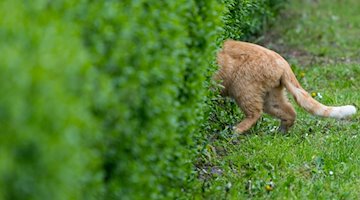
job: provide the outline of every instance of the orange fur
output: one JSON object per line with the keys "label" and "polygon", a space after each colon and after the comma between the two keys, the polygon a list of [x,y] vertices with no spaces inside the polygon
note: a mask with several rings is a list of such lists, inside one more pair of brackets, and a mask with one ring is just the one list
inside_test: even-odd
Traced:
{"label": "orange fur", "polygon": [[220,68],[213,79],[222,81],[223,88],[221,92],[223,96],[228,96],[234,99],[238,105],[245,114],[246,118],[235,127],[236,132],[242,133],[248,130],[261,116],[262,112],[265,112],[280,119],[281,123],[280,130],[286,132],[294,123],[296,116],[295,110],[286,98],[284,88],[286,88],[294,97],[296,102],[307,111],[312,114],[325,117],[344,118],[350,116],[356,112],[355,106],[329,107],[318,102],[309,95],[300,85],[286,60],[275,52],[255,44],[231,40],[224,41],[223,49],[218,53],[217,58],[218,64]]}

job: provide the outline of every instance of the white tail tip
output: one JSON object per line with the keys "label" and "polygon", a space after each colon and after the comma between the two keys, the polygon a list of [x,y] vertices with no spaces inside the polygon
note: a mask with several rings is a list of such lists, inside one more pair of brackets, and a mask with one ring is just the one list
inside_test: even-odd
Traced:
{"label": "white tail tip", "polygon": [[333,107],[333,108],[329,116],[334,118],[341,119],[346,118],[356,113],[356,108],[354,106],[350,105],[345,105],[347,106]]}

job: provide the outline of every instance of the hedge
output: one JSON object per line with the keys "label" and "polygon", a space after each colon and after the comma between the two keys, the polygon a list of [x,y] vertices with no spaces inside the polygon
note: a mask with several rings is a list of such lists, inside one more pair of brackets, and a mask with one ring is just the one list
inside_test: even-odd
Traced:
{"label": "hedge", "polygon": [[68,0],[40,1],[2,0],[0,4],[0,41],[0,94],[0,199],[144,199],[189,198],[200,189],[193,163],[199,154],[204,136],[202,130],[203,125],[207,123],[210,105],[206,104],[211,96],[208,91],[209,79],[214,68],[210,67],[219,42],[225,38],[249,38],[260,31],[265,19],[271,18],[278,6],[270,0],[263,1],[195,0],[188,1],[122,0],[95,1],[89,0],[72,1]]}
{"label": "hedge", "polygon": [[100,134],[97,130],[97,123],[89,108],[90,104],[88,100],[92,80],[90,74],[91,63],[82,43],[81,30],[73,19],[77,17],[71,12],[66,12],[66,16],[57,5],[39,1],[29,3],[7,0],[0,2],[0,11],[3,15],[0,20],[1,53],[0,58],[0,89],[1,93],[0,106],[0,199],[76,199],[93,196],[101,186],[101,159],[98,149],[92,148]]}
{"label": "hedge", "polygon": [[265,34],[270,25],[275,21],[276,17],[280,10],[284,5],[287,0],[223,0],[227,6],[227,10],[224,14],[224,31],[221,36],[221,38],[231,38],[236,40],[240,40],[253,42],[257,40],[257,38]]}

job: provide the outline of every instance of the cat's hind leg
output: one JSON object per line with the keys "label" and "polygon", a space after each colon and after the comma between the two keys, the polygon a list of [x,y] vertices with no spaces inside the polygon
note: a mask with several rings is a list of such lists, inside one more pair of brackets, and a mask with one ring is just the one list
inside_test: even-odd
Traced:
{"label": "cat's hind leg", "polygon": [[287,132],[290,127],[294,124],[296,116],[296,113],[292,105],[289,103],[285,94],[283,86],[278,86],[280,87],[274,88],[269,92],[266,94],[265,99],[264,108],[264,112],[276,117],[280,119],[281,120],[281,124],[279,128],[279,131],[283,132]]}
{"label": "cat's hind leg", "polygon": [[262,96],[259,94],[250,94],[242,96],[243,95],[236,98],[235,99],[238,105],[244,113],[245,115],[245,119],[243,119],[240,123],[236,125],[235,130],[235,132],[240,134],[245,132],[253,126],[261,116],[263,108],[263,101],[264,103]]}

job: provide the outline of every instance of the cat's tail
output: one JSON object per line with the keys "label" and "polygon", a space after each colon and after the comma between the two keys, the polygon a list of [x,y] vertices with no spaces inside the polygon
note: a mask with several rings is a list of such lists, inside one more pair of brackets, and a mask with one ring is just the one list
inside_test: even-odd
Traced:
{"label": "cat's tail", "polygon": [[311,97],[300,85],[294,74],[289,66],[287,66],[281,80],[287,89],[294,97],[296,102],[303,108],[310,113],[318,116],[335,118],[340,119],[346,118],[356,113],[356,109],[353,105],[339,106],[335,107],[323,105]]}

